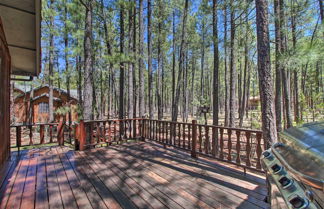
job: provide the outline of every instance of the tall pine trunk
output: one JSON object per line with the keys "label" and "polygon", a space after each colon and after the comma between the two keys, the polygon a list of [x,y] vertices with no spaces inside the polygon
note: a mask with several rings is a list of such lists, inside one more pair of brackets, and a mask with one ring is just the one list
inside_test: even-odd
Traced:
{"label": "tall pine trunk", "polygon": [[[65,55],[65,66],[66,76],[67,94],[67,98],[69,110],[68,115],[68,119],[69,127],[71,127],[72,123],[71,107],[70,102],[70,73],[69,69],[68,50],[68,46],[69,44],[68,35],[67,16],[68,14],[66,2],[65,0],[64,9],[64,37]],[[71,139],[71,133],[69,130],[69,139]]]}
{"label": "tall pine trunk", "polygon": [[152,13],[152,9],[151,0],[148,0],[148,14],[147,18],[148,24],[147,22],[148,46],[148,98],[149,114],[149,118],[152,119],[153,119],[153,93],[152,95],[153,89],[153,84],[152,59],[152,33],[151,29]]}
{"label": "tall pine trunk", "polygon": [[186,28],[187,19],[188,7],[188,1],[190,0],[185,0],[185,4],[184,8],[183,17],[182,29],[181,36],[180,53],[179,62],[179,69],[178,78],[175,96],[174,103],[172,107],[172,121],[177,121],[178,113],[178,107],[180,96],[181,78],[184,66],[185,50],[185,46]]}
{"label": "tall pine trunk", "polygon": [[171,103],[173,108],[174,102],[175,96],[175,85],[176,75],[175,71],[176,65],[176,41],[175,21],[175,11],[173,11],[172,16],[172,49],[173,47],[172,54],[172,87],[172,98]]}
{"label": "tall pine trunk", "polygon": [[231,5],[231,12],[230,16],[231,28],[230,47],[230,94],[229,109],[230,113],[229,124],[230,128],[235,126],[235,119],[236,93],[236,88],[237,76],[236,69],[235,50],[235,32],[236,28],[235,23],[235,12],[233,0],[231,0],[230,7]]}
{"label": "tall pine trunk", "polygon": [[[283,92],[285,112],[286,125],[286,129],[292,126],[292,122],[290,101],[290,95],[289,86],[290,81],[289,77],[289,73],[286,67],[282,67],[281,71],[282,75]],[[280,10],[279,14],[280,18],[280,40],[281,38],[280,49],[281,55],[285,54],[287,46],[286,45],[286,35],[284,29],[285,23],[284,4],[284,0],[279,0],[279,6]]]}
{"label": "tall pine trunk", "polygon": [[[54,55],[54,36],[53,32],[54,26],[54,16],[51,16],[50,19],[49,46],[49,87],[49,123],[54,122],[54,113],[53,94],[53,81]],[[51,0],[50,3],[50,8],[53,9],[54,5],[54,0]]]}
{"label": "tall pine trunk", "polygon": [[162,52],[161,48],[162,43],[161,42],[162,24],[161,15],[162,17],[161,10],[161,2],[159,2],[158,13],[159,13],[158,26],[158,35],[157,33],[158,39],[158,58],[157,56],[158,61],[158,65],[157,84],[157,91],[156,89],[157,94],[157,98],[158,116],[158,120],[162,120],[163,116],[163,109],[162,98],[163,94],[162,81]]}
{"label": "tall pine trunk", "polygon": [[[134,96],[133,91],[134,93],[133,79],[134,63],[129,63],[128,66],[129,70],[128,68],[128,118],[133,118],[134,112],[133,114],[134,108]],[[135,13],[133,16],[133,11],[134,11],[132,7],[130,7],[129,12],[129,22],[128,27],[129,25],[128,35],[129,41],[128,50],[129,54],[133,55],[132,51],[134,46],[133,39],[134,38],[133,33],[135,33],[136,28],[133,28],[133,18],[137,17],[135,15]]]}
{"label": "tall pine trunk", "polygon": [[275,103],[276,117],[276,121],[277,131],[278,133],[282,131],[282,79],[282,72],[281,74],[282,69],[282,65],[280,59],[280,52],[281,46],[280,48],[281,42],[281,36],[280,29],[281,31],[280,10],[280,6],[279,1],[281,0],[274,0],[274,6],[275,26],[275,58],[275,68],[276,72],[275,73],[276,77],[275,86]]}
{"label": "tall pine trunk", "polygon": [[256,8],[257,39],[258,62],[259,84],[260,96],[261,100],[262,122],[263,137],[266,143],[266,147],[270,147],[272,143],[276,142],[277,137],[276,130],[275,114],[273,100],[273,90],[271,72],[270,47],[269,27],[268,14],[268,4],[267,0],[255,0]]}
{"label": "tall pine trunk", "polygon": [[[120,68],[119,87],[119,119],[123,119],[124,117],[124,88],[125,70],[125,64],[123,60],[122,60],[120,64]],[[123,55],[124,53],[124,39],[125,35],[124,28],[124,7],[123,3],[121,3],[120,7],[120,54]],[[123,128],[122,124],[120,127],[122,133],[122,126]]]}
{"label": "tall pine trunk", "polygon": [[144,86],[144,49],[143,45],[144,41],[144,30],[143,11],[143,0],[139,0],[139,117],[144,117],[145,109],[145,104],[144,95],[145,97]]}
{"label": "tall pine trunk", "polygon": [[217,24],[218,26],[217,8],[218,4],[217,0],[213,0],[213,38],[214,50],[213,59],[214,63],[213,70],[213,125],[218,125],[218,120],[219,120],[218,116],[219,112],[219,104],[218,100],[219,96],[219,82],[218,78],[219,70],[219,66],[218,37],[218,31]]}
{"label": "tall pine trunk", "polygon": [[230,108],[229,109],[230,92],[229,83],[230,79],[229,76],[229,70],[227,60],[228,62],[227,56],[228,58],[227,48],[228,50],[227,43],[227,5],[225,1],[224,10],[224,67],[225,75],[224,73],[225,91],[225,117],[224,124],[226,127],[229,126]]}
{"label": "tall pine trunk", "polygon": [[92,63],[93,65],[92,56],[92,8],[93,0],[88,0],[85,6],[86,13],[85,16],[85,25],[84,46],[84,85],[83,98],[85,98],[83,104],[83,116],[84,120],[92,120],[93,118],[93,68]]}

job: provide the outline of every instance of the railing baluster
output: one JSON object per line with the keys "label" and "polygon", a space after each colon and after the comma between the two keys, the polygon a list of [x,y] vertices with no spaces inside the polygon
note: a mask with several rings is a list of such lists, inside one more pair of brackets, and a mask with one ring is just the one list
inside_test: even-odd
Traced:
{"label": "railing baluster", "polygon": [[202,152],[202,125],[199,125],[199,152],[203,153]]}
{"label": "railing baluster", "polygon": [[18,149],[18,151],[20,151],[21,143],[21,128],[22,127],[18,126],[16,128],[16,142]]}
{"label": "railing baluster", "polygon": [[188,149],[191,149],[191,124],[188,124]]}
{"label": "railing baluster", "polygon": [[218,133],[216,132],[217,130],[217,128],[213,126],[212,129],[212,156],[215,157],[216,157],[216,153],[217,147],[216,149],[216,144],[218,140]]}
{"label": "railing baluster", "polygon": [[111,135],[112,130],[110,129],[112,129],[111,125],[111,121],[108,121],[108,140],[109,144],[111,144],[112,138],[112,133]]}
{"label": "railing baluster", "polygon": [[112,122],[114,123],[114,129],[113,140],[116,141],[117,141],[116,137],[117,139],[117,121]]}
{"label": "railing baluster", "polygon": [[228,161],[231,161],[232,159],[231,153],[232,149],[232,143],[231,138],[232,130],[231,129],[227,129],[228,137],[228,159],[227,157]]}
{"label": "railing baluster", "polygon": [[196,154],[197,144],[197,122],[198,121],[194,120],[192,122],[192,140],[191,153],[191,157],[196,158],[197,158],[197,152]]}
{"label": "railing baluster", "polygon": [[50,125],[49,127],[49,131],[50,143],[53,143],[53,125]]}
{"label": "railing baluster", "polygon": [[31,124],[29,127],[29,132],[30,130],[29,135],[29,141],[30,139],[29,144],[29,145],[33,145],[33,135],[32,128],[33,128]]}
{"label": "railing baluster", "polygon": [[223,138],[224,134],[224,129],[222,128],[220,128],[220,159],[222,159],[223,161],[224,157],[224,152],[223,154],[224,150],[224,136]]}
{"label": "railing baluster", "polygon": [[183,123],[183,147],[185,150],[186,136],[186,130],[185,123]]}
{"label": "railing baluster", "polygon": [[40,125],[40,133],[39,131],[40,135],[40,144],[44,144],[44,125]]}
{"label": "railing baluster", "polygon": [[182,124],[178,123],[178,147],[181,147],[181,125]]}
{"label": "railing baluster", "polygon": [[97,143],[101,142],[100,141],[100,122],[97,122],[96,125],[96,135]]}
{"label": "railing baluster", "polygon": [[209,154],[209,146],[210,148],[209,143],[210,145],[209,138],[209,126],[205,126],[205,153],[208,154]]}
{"label": "railing baluster", "polygon": [[163,121],[163,128],[164,126],[163,131],[163,140],[167,145],[168,141],[167,143],[166,129],[166,123],[167,122]]}
{"label": "railing baluster", "polygon": [[251,147],[250,143],[251,133],[248,131],[245,132],[246,140],[246,166],[250,167],[251,165],[250,155],[251,151]]}
{"label": "railing baluster", "polygon": [[261,165],[260,161],[262,152],[261,143],[261,141],[262,133],[258,133],[256,134],[257,144],[257,150],[256,148],[257,160],[256,167],[257,169],[261,169]]}
{"label": "railing baluster", "polygon": [[241,147],[240,142],[240,136],[241,132],[238,130],[236,130],[236,139],[237,137],[236,146],[236,152],[237,154],[236,159],[236,163],[239,164],[241,163],[240,154]]}
{"label": "railing baluster", "polygon": [[106,121],[104,121],[103,124],[103,136],[104,138],[103,139],[105,143],[107,141],[106,136],[106,132],[107,134],[106,129],[107,131],[106,126]]}

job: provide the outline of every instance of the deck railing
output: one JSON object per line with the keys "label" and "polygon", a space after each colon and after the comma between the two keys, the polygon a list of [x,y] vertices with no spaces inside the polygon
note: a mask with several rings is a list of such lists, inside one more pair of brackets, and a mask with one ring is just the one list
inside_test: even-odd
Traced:
{"label": "deck railing", "polygon": [[258,170],[262,170],[260,160],[262,152],[266,146],[262,137],[262,131],[218,126],[197,124],[195,120],[191,123],[186,123],[167,121],[151,120],[145,119],[143,125],[144,126],[143,130],[144,138],[156,141],[165,145],[170,145],[190,151],[192,157],[197,157],[198,155],[202,155],[223,160],[243,167]]}
{"label": "deck railing", "polygon": [[83,150],[89,147],[94,147],[98,145],[102,145],[105,144],[110,145],[116,143],[123,143],[132,140],[139,139],[143,139],[143,126],[142,126],[144,119],[123,119],[119,120],[115,119],[111,120],[82,121],[75,126],[75,143],[76,149]]}
{"label": "deck railing", "polygon": [[77,125],[75,134],[76,138],[76,149],[84,150],[88,147],[93,147],[104,144],[122,143],[130,140],[141,139],[147,139],[156,141],[166,146],[173,146],[190,151],[192,157],[198,157],[199,155],[211,157],[238,165],[244,168],[254,169],[260,171],[261,167],[260,160],[262,151],[264,150],[266,145],[262,137],[262,131],[218,126],[197,124],[197,122],[188,123],[143,119],[138,119],[109,120],[97,121],[82,121]]}
{"label": "deck railing", "polygon": [[47,123],[27,124],[11,125],[11,148],[18,148],[19,151],[21,147],[41,145],[46,144],[57,143],[60,145],[64,145],[64,141],[65,142],[71,143],[72,138],[73,138],[71,129],[67,124],[63,122],[58,123]]}
{"label": "deck railing", "polygon": [[[245,168],[254,169],[260,171],[261,167],[260,160],[262,151],[267,147],[262,136],[262,132],[258,130],[253,130],[218,126],[197,124],[195,120],[189,123],[154,120],[137,118],[135,119],[122,119],[83,121],[76,123],[71,127],[62,122],[56,123],[25,125],[17,125],[11,127],[16,129],[16,137],[15,147],[19,148],[23,146],[51,143],[57,143],[62,146],[65,141],[74,144],[76,150],[82,150],[95,147],[99,145],[108,145],[126,142],[139,139],[141,140],[146,139],[153,140],[166,146],[172,146],[186,150],[191,152],[191,156],[197,158],[199,155],[206,156],[235,164]],[[22,140],[23,133],[25,140]],[[70,141],[73,137],[73,142]]]}

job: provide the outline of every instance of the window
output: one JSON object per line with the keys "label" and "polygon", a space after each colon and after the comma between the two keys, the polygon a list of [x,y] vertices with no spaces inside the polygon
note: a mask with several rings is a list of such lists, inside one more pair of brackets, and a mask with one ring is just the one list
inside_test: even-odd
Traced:
{"label": "window", "polygon": [[38,112],[41,113],[49,113],[49,104],[45,102],[41,102],[43,103],[39,103],[39,108]]}

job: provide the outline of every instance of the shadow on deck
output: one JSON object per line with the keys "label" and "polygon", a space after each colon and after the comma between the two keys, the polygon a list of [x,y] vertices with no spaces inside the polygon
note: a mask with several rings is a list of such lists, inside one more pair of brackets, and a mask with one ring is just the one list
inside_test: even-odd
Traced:
{"label": "shadow on deck", "polygon": [[220,162],[201,159],[192,159],[189,154],[174,148],[165,149],[159,144],[148,142],[139,142],[100,148],[84,151],[74,151],[66,147],[47,147],[29,150],[18,153],[14,152],[5,172],[0,190],[0,208],[125,208],[240,208],[252,209],[257,208],[269,208],[268,204],[263,201],[267,193],[264,177],[250,174],[244,175],[233,168],[228,167]]}

